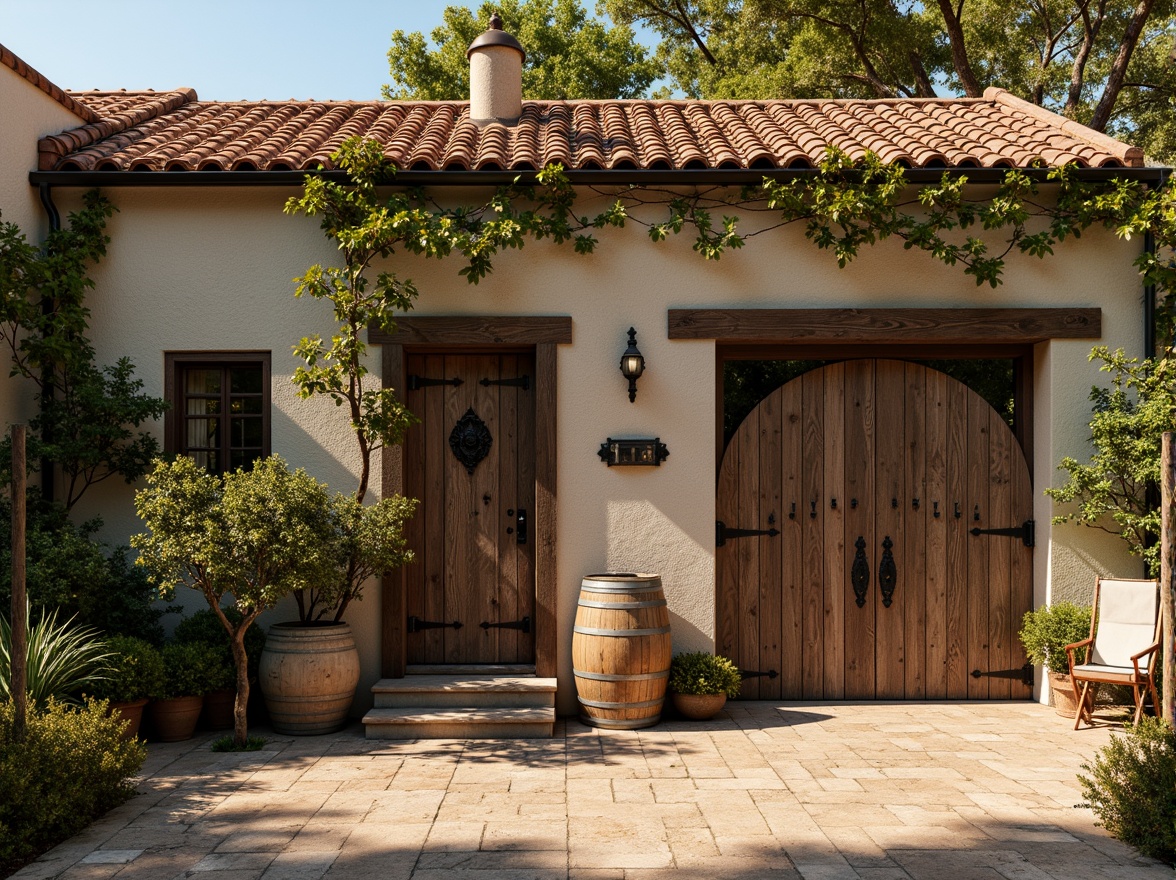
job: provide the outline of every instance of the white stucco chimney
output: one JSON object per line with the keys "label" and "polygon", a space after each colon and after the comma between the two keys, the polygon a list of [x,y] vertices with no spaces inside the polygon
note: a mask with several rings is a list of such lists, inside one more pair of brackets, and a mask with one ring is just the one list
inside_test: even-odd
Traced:
{"label": "white stucco chimney", "polygon": [[474,40],[467,52],[470,65],[470,119],[478,124],[499,123],[510,125],[517,122],[522,112],[521,81],[525,52],[515,37],[503,31],[501,17],[496,13],[491,17],[489,29]]}

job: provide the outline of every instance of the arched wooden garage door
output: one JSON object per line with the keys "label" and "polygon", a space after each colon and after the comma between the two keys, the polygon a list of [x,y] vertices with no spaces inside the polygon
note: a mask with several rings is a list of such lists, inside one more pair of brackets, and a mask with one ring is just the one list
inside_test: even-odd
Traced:
{"label": "arched wooden garage door", "polygon": [[[738,428],[724,455],[717,488],[717,649],[746,671],[779,673],[747,679],[742,696],[755,699],[1028,699],[1031,690],[1018,673],[1026,659],[1015,634],[1032,601],[1031,534],[984,534],[985,529],[1014,530],[1032,517],[1032,492],[1026,460],[1010,428],[984,399],[957,381],[921,365],[889,360],[857,360],[822,367],[786,384],[765,398]],[[740,536],[731,530],[776,530],[778,535]]]}

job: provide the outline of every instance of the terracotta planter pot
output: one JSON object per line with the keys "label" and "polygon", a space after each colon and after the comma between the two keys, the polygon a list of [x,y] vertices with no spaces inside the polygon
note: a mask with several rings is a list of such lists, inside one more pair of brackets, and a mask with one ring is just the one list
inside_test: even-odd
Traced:
{"label": "terracotta planter pot", "polygon": [[1051,701],[1058,715],[1073,719],[1077,712],[1077,702],[1074,698],[1070,675],[1050,672],[1048,676],[1050,683]]}
{"label": "terracotta planter pot", "polygon": [[156,737],[160,742],[176,742],[192,738],[203,706],[203,696],[188,696],[170,699],[153,701],[150,707],[150,713]]}
{"label": "terracotta planter pot", "polygon": [[148,701],[145,697],[137,701],[125,702],[109,702],[108,714],[117,715],[127,723],[122,733],[122,739],[128,741],[135,739],[138,735],[141,725],[144,709]]}
{"label": "terracotta planter pot", "polygon": [[683,717],[693,720],[707,720],[713,718],[723,707],[727,700],[726,694],[708,694],[704,695],[672,693],[672,700],[674,707]]}
{"label": "terracotta planter pot", "polygon": [[259,678],[273,730],[283,734],[304,735],[325,734],[340,730],[346,723],[360,675],[359,656],[350,626],[345,623],[305,626],[295,623],[281,623],[270,627],[260,662]]}
{"label": "terracotta planter pot", "polygon": [[204,725],[211,730],[219,730],[230,729],[234,727],[234,707],[236,695],[236,688],[227,688],[210,692],[204,695],[203,718]]}

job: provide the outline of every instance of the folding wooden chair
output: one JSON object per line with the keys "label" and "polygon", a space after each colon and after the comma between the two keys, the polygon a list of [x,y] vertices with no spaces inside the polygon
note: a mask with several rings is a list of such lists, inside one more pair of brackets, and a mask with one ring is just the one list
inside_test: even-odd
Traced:
{"label": "folding wooden chair", "polygon": [[[1091,633],[1089,638],[1066,646],[1072,686],[1078,707],[1074,729],[1078,730],[1084,718],[1090,723],[1094,697],[1091,685],[1098,682],[1131,686],[1136,708],[1134,720],[1137,724],[1142,719],[1146,688],[1150,692],[1154,707],[1159,705],[1154,680],[1154,669],[1160,641],[1159,581],[1098,577],[1096,581],[1093,600]],[[1084,662],[1076,662],[1075,652],[1086,647]]]}

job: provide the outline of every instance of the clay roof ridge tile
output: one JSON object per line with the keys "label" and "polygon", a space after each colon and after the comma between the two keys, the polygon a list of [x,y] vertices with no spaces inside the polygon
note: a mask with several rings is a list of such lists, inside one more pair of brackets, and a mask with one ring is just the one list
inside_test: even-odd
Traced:
{"label": "clay roof ridge tile", "polygon": [[984,98],[997,103],[1052,127],[1059,129],[1075,139],[1088,143],[1131,167],[1142,167],[1144,163],[1144,151],[1140,148],[1126,144],[1111,137],[1011,94],[1007,90],[996,88],[985,89]]}
{"label": "clay roof ridge tile", "polygon": [[85,122],[97,122],[99,118],[97,113],[71,96],[21,59],[5,46],[0,43],[0,63],[10,68],[15,73],[46,94],[55,101]]}

